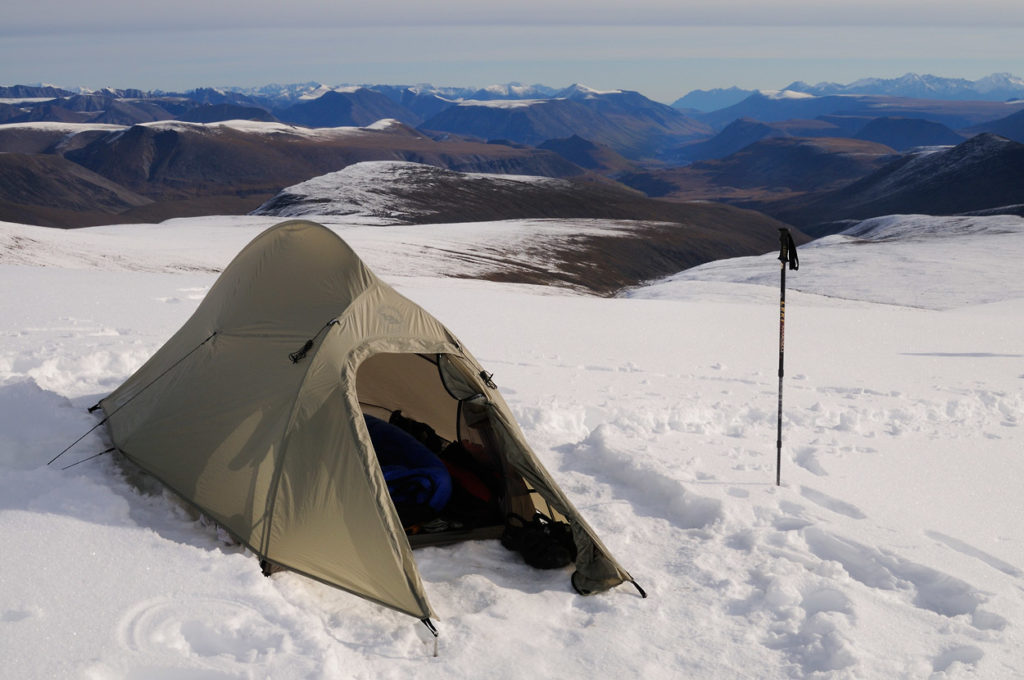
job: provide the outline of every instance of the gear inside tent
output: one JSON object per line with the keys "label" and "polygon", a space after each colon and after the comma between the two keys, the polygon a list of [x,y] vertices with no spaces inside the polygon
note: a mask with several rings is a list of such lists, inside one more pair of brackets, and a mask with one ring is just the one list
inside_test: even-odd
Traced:
{"label": "gear inside tent", "polygon": [[413,557],[413,548],[466,540],[503,538],[503,544],[526,551],[537,538],[561,534],[570,554],[534,557],[540,567],[572,562],[571,584],[580,593],[600,592],[632,579],[611,555],[532,452],[490,376],[447,327],[376,277],[335,232],[310,221],[288,221],[269,228],[244,248],[224,270],[189,320],[126,382],[101,402],[114,447],[254,551],[267,571],[288,569],[428,622],[432,612]]}

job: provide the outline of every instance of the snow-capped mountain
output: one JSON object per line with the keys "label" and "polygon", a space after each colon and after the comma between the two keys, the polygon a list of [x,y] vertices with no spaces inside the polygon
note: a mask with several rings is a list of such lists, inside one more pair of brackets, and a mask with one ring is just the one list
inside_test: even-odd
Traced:
{"label": "snow-capped mountain", "polygon": [[262,98],[283,103],[292,103],[310,97],[311,93],[320,92],[321,94],[331,88],[322,83],[314,81],[309,81],[304,83],[286,84],[272,84],[256,87],[228,87],[219,89],[240,93],[251,97]]}
{"label": "snow-capped mountain", "polygon": [[455,101],[465,99],[519,99],[548,98],[554,96],[557,90],[540,84],[526,85],[515,82],[478,87],[466,86],[438,86],[428,83],[407,84],[345,83],[330,85],[314,81],[304,83],[284,84],[273,84],[256,87],[225,87],[216,89],[275,102],[280,106],[318,98],[329,92],[350,92],[363,88],[381,92],[396,101],[400,101],[406,91],[416,95],[434,95]]}
{"label": "snow-capped mountain", "polygon": [[609,95],[620,95],[626,92],[620,89],[612,90],[598,90],[579,83],[574,83],[568,87],[558,91],[554,95],[555,98],[560,98],[574,100],[587,100]]}
{"label": "snow-capped mountain", "polygon": [[[996,73],[974,80],[909,73],[897,78],[863,78],[847,84],[832,82],[822,82],[812,85],[802,81],[794,81],[777,92],[794,92],[817,96],[842,95],[883,95],[897,97],[932,99],[995,101],[1004,101],[1024,98],[1024,79],[1009,73]],[[694,90],[673,102],[672,107],[708,112],[726,108],[737,104],[758,91],[734,87],[705,90]],[[762,95],[771,91],[761,90]]]}
{"label": "snow-capped mountain", "polygon": [[[555,89],[541,84],[526,85],[515,82],[510,83],[493,85],[474,90],[470,93],[465,93],[461,96],[467,99],[483,100],[490,99],[538,99],[558,96]],[[431,88],[431,92],[446,97],[445,89]],[[447,88],[449,93],[454,88]]]}
{"label": "snow-capped mountain", "polygon": [[821,96],[839,94],[867,94],[929,99],[1002,101],[1024,98],[1024,79],[1008,73],[992,74],[974,81],[961,78],[948,78],[925,74],[909,73],[897,78],[864,78],[845,85],[832,82],[824,82],[813,85],[798,81],[790,84],[785,89]]}
{"label": "snow-capped mountain", "polygon": [[420,129],[468,135],[491,140],[509,140],[520,144],[537,145],[551,139],[567,138],[576,135],[588,140],[598,140],[628,158],[653,157],[670,145],[710,134],[710,128],[669,106],[651,100],[634,91],[599,91],[575,84],[551,98],[464,101],[443,110],[423,122]]}

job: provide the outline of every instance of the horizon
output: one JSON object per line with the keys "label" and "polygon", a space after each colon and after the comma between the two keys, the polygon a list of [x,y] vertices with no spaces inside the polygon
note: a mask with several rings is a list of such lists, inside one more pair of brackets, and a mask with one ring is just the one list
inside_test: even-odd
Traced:
{"label": "horizon", "polygon": [[[427,86],[439,89],[451,88],[455,89],[480,90],[495,86],[512,86],[545,87],[557,92],[576,86],[600,90],[578,80],[565,84],[552,85],[545,82],[529,82],[518,80],[499,82],[462,84],[458,83],[410,82],[342,82],[330,83],[313,79],[301,79],[287,82],[278,81],[253,84],[220,83],[215,85],[204,84],[172,89],[143,87],[135,84],[109,85],[94,88],[75,83],[66,84],[40,80],[22,82],[0,83],[0,87],[51,87],[72,92],[92,93],[106,89],[119,90],[139,90],[148,94],[163,95],[183,94],[205,88],[245,92],[275,87],[283,88],[315,85],[331,89],[339,89],[347,87],[373,87],[377,86],[413,88]],[[990,77],[1003,76],[1020,79],[1016,73],[1005,71],[987,73],[975,78],[969,78],[938,73],[926,73],[908,72],[893,76],[882,77],[867,75],[846,81],[830,80],[804,81],[797,79],[790,80],[784,85],[773,88],[747,88],[725,84],[704,88],[691,89],[663,102],[669,104],[691,93],[721,90],[738,89],[764,92],[783,91],[789,86],[799,83],[813,87],[828,85],[850,86],[862,81],[878,80],[883,81],[914,77],[954,80],[960,79],[975,83]],[[639,91],[628,87],[619,87],[612,90]]]}
{"label": "horizon", "polygon": [[638,0],[626,7],[603,0],[566,0],[556,5],[530,0],[508,6],[492,6],[461,0],[444,0],[427,8],[408,0],[382,0],[372,6],[352,8],[316,0],[296,0],[284,14],[272,2],[228,0],[212,5],[186,0],[172,6],[138,6],[118,0],[99,0],[86,6],[65,7],[57,0],[40,0],[10,9],[0,30],[0,83],[50,82],[58,86],[176,91],[205,87],[255,87],[275,83],[360,83],[478,87],[510,82],[541,83],[557,88],[579,82],[600,90],[628,89],[667,104],[693,90],[735,87],[776,91],[795,81],[848,83],[864,78],[894,78],[910,72],[976,80],[992,73],[1024,73],[1024,46],[1018,38],[1024,23],[1024,3],[984,0],[967,7],[955,3],[918,0],[869,1],[854,7],[834,7],[798,0],[761,4],[748,0],[724,0],[713,8],[658,0]]}

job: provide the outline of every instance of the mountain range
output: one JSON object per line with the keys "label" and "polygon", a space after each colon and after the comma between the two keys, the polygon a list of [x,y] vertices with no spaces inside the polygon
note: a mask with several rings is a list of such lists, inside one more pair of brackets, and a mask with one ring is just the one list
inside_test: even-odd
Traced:
{"label": "mountain range", "polygon": [[[993,140],[1024,142],[1024,100],[1015,99],[1021,79],[1004,74],[973,81],[909,75],[896,80],[865,80],[847,85],[793,83],[781,91],[749,93],[733,88],[717,94],[744,98],[711,111],[680,110],[627,90],[600,91],[578,85],[562,89],[514,84],[484,88],[376,85],[328,87],[315,83],[257,88],[199,88],[183,93],[109,89],[73,92],[47,86],[0,87],[0,219],[67,227],[217,213],[231,214],[251,212],[285,189],[365,161],[397,161],[423,164],[458,173],[500,173],[573,179],[542,201],[545,209],[515,213],[540,217],[563,215],[569,206],[591,203],[590,211],[569,210],[576,217],[608,218],[607,204],[591,192],[613,190],[661,203],[708,200],[756,210],[818,234],[847,219],[876,215],[878,210],[947,213],[1001,210],[1024,203],[1022,172],[1014,147]],[[975,162],[957,182],[937,164],[914,160],[964,149],[988,162]],[[898,176],[905,190],[877,196],[867,187],[883,173],[905,167]],[[514,213],[503,207],[488,211],[479,196],[474,208],[483,216]],[[633,200],[629,209],[649,217],[651,205]]]}
{"label": "mountain range", "polygon": [[[973,81],[961,78],[947,78],[924,74],[909,73],[897,78],[865,78],[846,84],[823,82],[812,85],[798,80],[784,87],[782,91],[804,93],[816,96],[837,95],[884,95],[904,98],[981,101],[1003,101],[1024,99],[1024,78],[1007,73],[991,74]],[[691,91],[671,104],[677,108],[707,112],[728,107],[745,99],[758,91],[735,87]]]}
{"label": "mountain range", "polygon": [[902,152],[870,140],[828,137],[767,136],[723,158],[705,160],[675,168],[654,168],[618,176],[620,181],[652,196],[681,201],[706,200],[723,202],[760,211],[816,237],[841,231],[853,220],[896,214],[923,214],[936,215],[1021,213],[1024,205],[1024,144],[990,133],[981,133],[953,145],[921,147]]}
{"label": "mountain range", "polygon": [[[0,125],[0,150],[18,153],[24,161],[18,166],[0,164],[0,218],[53,226],[75,226],[209,214],[237,214],[251,211],[286,186],[365,160],[408,160],[463,171],[556,176],[582,175],[585,171],[551,151],[458,140],[438,142],[393,119],[369,127],[301,128],[278,123],[240,121],[210,124],[165,121],[128,126],[40,123]],[[127,202],[119,208],[108,200],[89,202],[94,192],[79,181],[52,181],[56,178],[79,177],[84,169],[123,190],[149,199],[147,203]],[[50,187],[48,199],[22,188],[42,184]]]}
{"label": "mountain range", "polygon": [[953,129],[968,127],[1000,119],[1024,109],[1024,100],[1007,102],[922,99],[894,97],[889,95],[828,95],[818,96],[786,91],[778,93],[755,93],[738,103],[728,107],[696,116],[697,119],[719,130],[740,117],[749,117],[765,122],[812,119],[828,116],[859,119],[864,122],[877,117],[896,117],[924,119],[943,124]]}
{"label": "mountain range", "polygon": [[620,176],[618,180],[651,195],[678,200],[711,200],[749,204],[753,202],[773,200],[833,189],[861,178],[900,156],[890,147],[869,141],[832,137],[794,137],[787,135],[764,135],[757,140],[722,158],[713,158],[674,168],[653,168]]}
{"label": "mountain range", "polygon": [[790,198],[773,205],[759,204],[761,210],[815,235],[834,233],[850,225],[849,221],[898,213],[944,215],[983,212],[987,214],[999,212],[1020,214],[1024,209],[1024,144],[985,132],[954,147],[917,152],[899,156],[879,169],[853,182],[826,192]]}

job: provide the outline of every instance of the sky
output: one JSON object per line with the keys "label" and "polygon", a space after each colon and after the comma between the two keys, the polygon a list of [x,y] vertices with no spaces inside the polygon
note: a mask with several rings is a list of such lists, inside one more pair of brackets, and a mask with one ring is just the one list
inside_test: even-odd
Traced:
{"label": "sky", "polygon": [[120,0],[68,3],[63,0],[13,0],[0,27],[0,85],[50,83],[65,87],[108,87],[177,90],[208,86],[245,86],[316,81],[330,85],[368,83],[480,86],[507,82],[542,83],[556,88],[578,82],[600,89],[630,89],[667,103],[694,89],[734,86],[778,90],[794,80],[848,82],[865,77],[894,77],[910,72],[976,79],[997,71],[1024,75],[1024,4],[1016,0],[979,0],[974,3],[912,0],[846,2],[797,0],[758,2],[751,0],[680,1],[652,0],[519,0],[513,4],[460,0],[379,0],[369,3],[294,0],[286,5],[265,0],[182,0],[172,3],[142,3]]}

